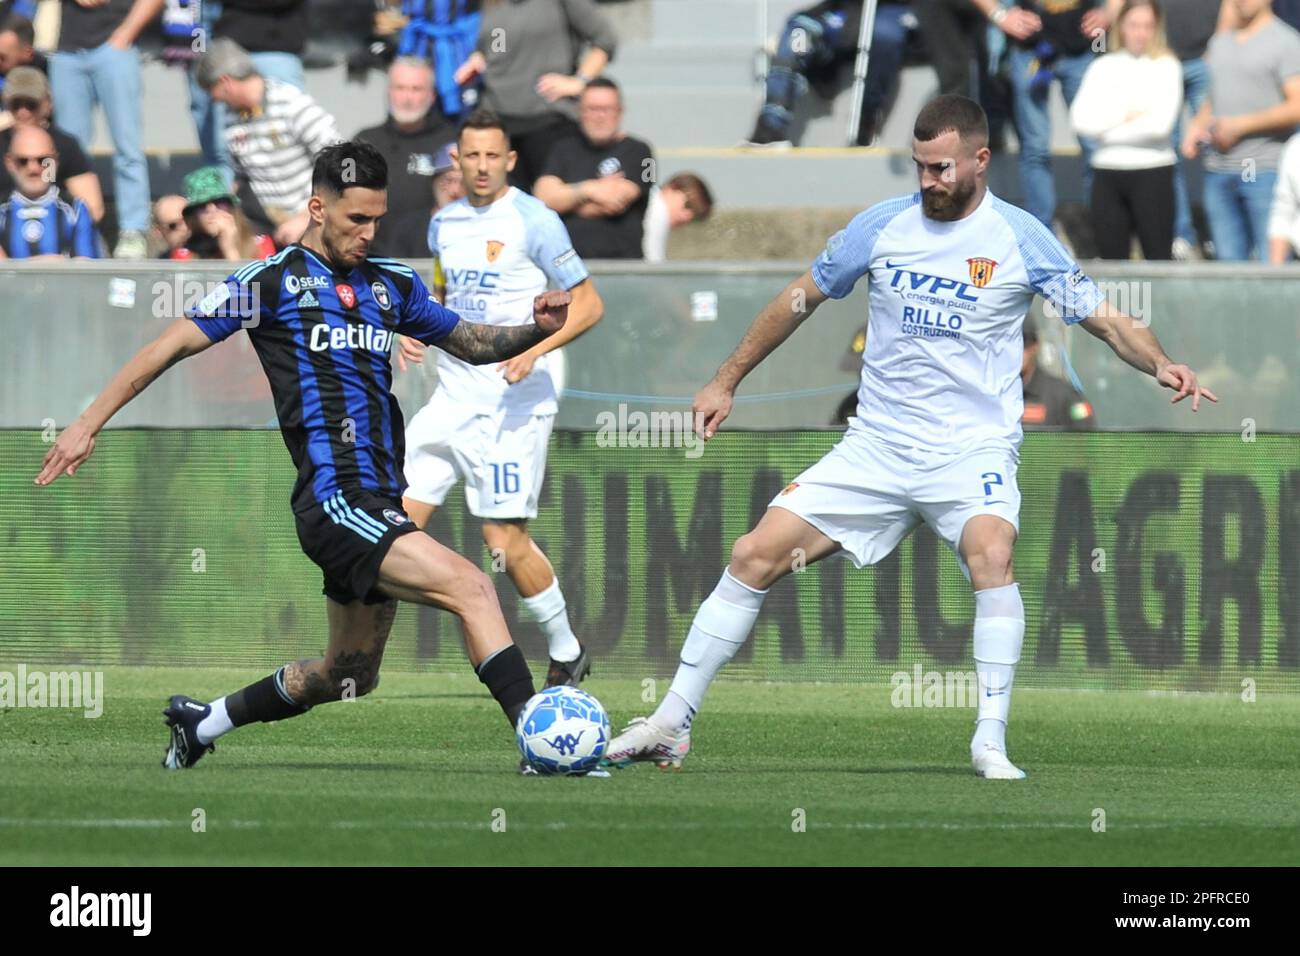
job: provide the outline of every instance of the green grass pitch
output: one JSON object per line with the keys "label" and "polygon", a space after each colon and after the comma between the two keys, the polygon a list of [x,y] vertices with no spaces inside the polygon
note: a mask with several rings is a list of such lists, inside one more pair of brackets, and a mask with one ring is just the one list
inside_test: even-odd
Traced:
{"label": "green grass pitch", "polygon": [[[640,765],[602,779],[517,777],[517,750],[499,711],[473,675],[386,674],[376,693],[356,702],[331,704],[293,721],[244,728],[227,737],[192,772],[166,773],[158,766],[166,738],[159,711],[171,692],[211,698],[263,675],[248,670],[117,668],[106,671],[103,716],[89,720],[74,710],[0,709],[0,865],[450,864],[1293,865],[1300,859],[1300,770],[1294,757],[1300,700],[1268,694],[1249,704],[1235,697],[1017,690],[1013,708],[1011,754],[1031,775],[1022,782],[982,781],[970,772],[966,746],[974,712],[968,709],[895,709],[887,686],[718,683],[697,723],[692,755],[678,774]],[[615,728],[645,710],[640,683],[596,679],[586,685],[608,706]],[[196,810],[201,810],[206,829],[195,833]]]}

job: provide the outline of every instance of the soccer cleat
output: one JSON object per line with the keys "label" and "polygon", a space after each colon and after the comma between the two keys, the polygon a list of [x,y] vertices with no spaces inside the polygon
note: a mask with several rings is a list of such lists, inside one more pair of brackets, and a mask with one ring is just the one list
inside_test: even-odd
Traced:
{"label": "soccer cleat", "polygon": [[661,769],[679,769],[690,750],[690,730],[686,729],[678,734],[665,730],[647,718],[638,717],[631,720],[625,730],[610,743],[600,766],[625,767],[634,762],[653,762]]}
{"label": "soccer cleat", "polygon": [[543,689],[556,686],[570,686],[577,687],[585,677],[589,676],[592,670],[589,656],[584,646],[579,643],[580,655],[572,662],[562,662],[551,659],[549,663],[545,684]]}
{"label": "soccer cleat", "polygon": [[164,713],[165,721],[170,728],[171,740],[162,762],[164,769],[176,770],[191,768],[205,753],[215,750],[215,745],[200,743],[197,733],[198,724],[210,713],[210,706],[194,699],[181,695],[172,696]]}
{"label": "soccer cleat", "polygon": [[1025,779],[1026,773],[1011,763],[1004,752],[991,744],[986,744],[983,750],[972,756],[972,764],[977,775],[987,779],[999,779],[1010,780]]}
{"label": "soccer cleat", "polygon": [[538,770],[531,765],[526,758],[521,758],[518,771],[521,776],[536,775],[540,775]]}

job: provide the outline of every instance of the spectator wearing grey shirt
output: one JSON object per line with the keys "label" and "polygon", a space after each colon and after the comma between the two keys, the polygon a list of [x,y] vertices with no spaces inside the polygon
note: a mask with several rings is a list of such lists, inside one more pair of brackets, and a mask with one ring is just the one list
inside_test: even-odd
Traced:
{"label": "spectator wearing grey shirt", "polygon": [[483,85],[482,105],[497,113],[506,124],[517,159],[510,183],[529,192],[556,141],[576,133],[576,99],[613,59],[617,41],[612,26],[591,0],[484,0],[476,49],[457,70],[455,80],[463,86],[482,76]]}
{"label": "spectator wearing grey shirt", "polygon": [[1215,35],[1210,41],[1206,57],[1210,72],[1210,94],[1190,126],[1182,144],[1182,153],[1189,161],[1204,153],[1203,200],[1217,259],[1228,261],[1268,258],[1267,225],[1283,145],[1300,122],[1300,34],[1273,15],[1270,0],[1231,0],[1237,16],[1235,28]]}

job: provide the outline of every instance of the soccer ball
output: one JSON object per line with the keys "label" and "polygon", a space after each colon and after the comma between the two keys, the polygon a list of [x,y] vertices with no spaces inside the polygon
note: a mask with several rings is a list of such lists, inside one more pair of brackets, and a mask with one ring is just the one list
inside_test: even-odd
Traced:
{"label": "soccer ball", "polygon": [[604,754],[610,738],[610,723],[606,711],[596,698],[583,690],[569,686],[558,686],[545,689],[531,698],[520,715],[516,728],[517,740],[524,758],[541,774],[581,775],[595,770]]}

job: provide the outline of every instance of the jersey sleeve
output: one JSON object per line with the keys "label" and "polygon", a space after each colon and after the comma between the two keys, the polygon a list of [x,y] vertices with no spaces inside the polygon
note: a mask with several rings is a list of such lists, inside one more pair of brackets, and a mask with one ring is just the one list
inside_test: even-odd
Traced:
{"label": "jersey sleeve", "polygon": [[588,278],[589,273],[573,246],[566,228],[558,215],[548,208],[540,207],[527,221],[528,250],[530,259],[543,271],[551,285],[560,289],[571,289]]}
{"label": "jersey sleeve", "polygon": [[1037,228],[1022,232],[1019,239],[1031,286],[1067,324],[1075,324],[1084,320],[1096,310],[1105,297],[1095,282],[1083,272],[1077,263],[1051,232],[1036,219],[1029,217]]}
{"label": "jersey sleeve", "polygon": [[412,270],[404,283],[399,284],[399,293],[405,284],[405,294],[402,298],[396,332],[416,339],[427,345],[433,345],[447,336],[461,320],[457,314],[438,303],[418,274]]}
{"label": "jersey sleeve", "polygon": [[278,297],[278,272],[259,259],[234,273],[206,294],[199,302],[185,310],[185,316],[192,320],[214,344],[222,341],[243,327],[254,329],[263,321],[273,321],[275,316],[274,304]]}
{"label": "jersey sleeve", "polygon": [[916,197],[903,197],[882,202],[860,213],[843,229],[832,236],[821,254],[812,265],[811,274],[814,282],[822,292],[832,299],[840,299],[849,295],[859,279],[868,271],[875,246],[882,231],[895,216],[916,203]]}

